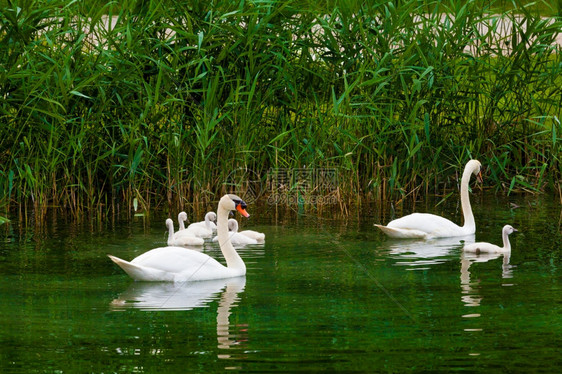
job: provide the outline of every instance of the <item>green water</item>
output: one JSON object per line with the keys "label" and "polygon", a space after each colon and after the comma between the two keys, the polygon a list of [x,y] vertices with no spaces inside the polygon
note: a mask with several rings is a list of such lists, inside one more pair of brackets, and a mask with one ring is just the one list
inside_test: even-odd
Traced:
{"label": "green water", "polygon": [[[560,253],[561,207],[555,196],[499,198],[493,195],[476,195],[472,200],[478,228],[475,238],[500,244],[502,226],[508,223],[522,231],[511,236],[513,248],[510,258],[465,258],[457,241],[399,241],[387,239],[371,225],[390,220],[390,208],[365,207],[363,214],[345,219],[332,212],[321,217],[275,212],[266,206],[250,210],[252,217],[243,226],[267,233],[266,244],[238,250],[249,268],[245,278],[185,284],[157,284],[135,283],[106,257],[107,252],[129,260],[149,249],[165,244],[164,216],[153,215],[150,221],[137,217],[131,221],[66,223],[67,216],[50,216],[41,231],[16,220],[0,227],[0,373],[80,373],[141,372],[166,373],[242,371],[246,372],[335,371],[356,372],[459,371],[557,372],[561,365],[562,330]],[[458,222],[461,215],[453,198],[435,208],[433,201],[396,211],[397,217],[414,209],[442,214]],[[207,245],[206,253],[221,258],[217,245]]]}

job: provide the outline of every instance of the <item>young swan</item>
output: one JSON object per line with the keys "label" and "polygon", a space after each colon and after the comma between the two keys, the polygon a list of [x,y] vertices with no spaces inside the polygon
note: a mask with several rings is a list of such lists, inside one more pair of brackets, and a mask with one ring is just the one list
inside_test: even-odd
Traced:
{"label": "young swan", "polygon": [[[255,239],[238,232],[238,223],[236,219],[228,219],[228,227],[230,231],[229,234],[230,239],[233,245],[241,245],[254,244],[258,244],[258,241]],[[218,241],[218,236],[212,239],[213,243]]]}
{"label": "young swan", "polygon": [[[178,214],[178,219],[179,227],[178,231],[174,233],[174,240],[179,239],[183,236],[186,235],[191,236],[189,237],[195,236],[191,233],[187,233],[184,222],[188,220],[186,212],[183,211]],[[165,224],[168,225],[168,223]]]}
{"label": "young swan", "polygon": [[208,212],[205,216],[205,220],[200,222],[193,223],[188,226],[186,230],[188,232],[192,235],[202,238],[211,238],[214,230],[216,230],[217,226],[214,222],[217,218],[216,212]]}
{"label": "young swan", "polygon": [[[265,241],[265,234],[257,231],[251,230],[244,230],[239,232],[239,233],[252,239],[257,241],[257,243],[264,243]],[[238,224],[236,221],[236,230],[237,232],[238,228]],[[231,230],[234,231],[235,231],[235,230]]]}
{"label": "young swan", "polygon": [[[177,236],[174,234],[173,221],[169,217],[166,221],[166,225],[169,231],[169,234],[167,242],[168,246],[202,246],[204,243],[204,239],[197,237],[193,235],[185,235]],[[185,232],[187,230],[183,230],[178,233]]]}
{"label": "young swan", "polygon": [[178,232],[185,230],[185,224],[184,222],[188,220],[187,215],[185,211],[183,211],[178,214],[178,221],[179,227]]}
{"label": "young swan", "polygon": [[498,246],[490,243],[484,242],[478,242],[465,245],[463,249],[465,252],[484,253],[511,253],[511,247],[508,236],[512,233],[519,231],[509,225],[505,225],[502,230],[503,247]]}

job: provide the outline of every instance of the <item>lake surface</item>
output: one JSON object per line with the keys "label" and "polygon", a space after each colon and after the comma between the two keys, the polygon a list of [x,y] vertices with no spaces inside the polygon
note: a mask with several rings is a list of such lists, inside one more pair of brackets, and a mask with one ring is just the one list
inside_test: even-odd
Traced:
{"label": "lake surface", "polygon": [[[375,229],[372,223],[387,223],[391,215],[390,203],[381,208],[365,207],[361,216],[343,217],[335,211],[320,216],[273,210],[266,205],[248,209],[252,217],[240,225],[266,233],[266,243],[239,249],[248,269],[246,277],[218,281],[177,284],[134,282],[105,256],[109,253],[129,260],[150,249],[165,245],[164,214],[110,222],[67,223],[67,216],[50,215],[41,229],[16,220],[0,227],[0,373],[158,372],[165,373],[242,371],[246,372],[335,371],[355,372],[458,371],[557,372],[562,364],[561,206],[556,196],[498,196],[478,193],[471,197],[477,224],[476,240],[501,244],[501,227],[509,223],[521,231],[512,235],[512,256],[463,256],[459,240],[426,241],[388,239]],[[397,218],[414,210],[437,213],[460,223],[457,194],[436,207],[436,200],[396,209]],[[217,244],[207,244],[204,252],[221,259]]]}

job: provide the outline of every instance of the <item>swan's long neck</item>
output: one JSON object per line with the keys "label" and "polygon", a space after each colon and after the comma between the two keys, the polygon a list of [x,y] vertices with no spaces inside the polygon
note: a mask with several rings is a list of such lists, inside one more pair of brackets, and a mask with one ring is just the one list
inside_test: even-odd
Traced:
{"label": "swan's long neck", "polygon": [[185,229],[184,221],[181,212],[178,216],[179,230],[180,231]]}
{"label": "swan's long neck", "polygon": [[210,230],[212,230],[212,228],[210,224],[210,218],[211,212],[208,212],[205,216],[205,227]]}
{"label": "swan's long neck", "polygon": [[173,241],[174,237],[174,232],[173,223],[169,222],[167,224],[169,231],[168,241],[168,245],[171,245]]}
{"label": "swan's long neck", "polygon": [[227,264],[227,268],[240,269],[245,271],[246,267],[243,261],[236,251],[232,245],[229,234],[228,229],[228,218],[229,210],[222,207],[222,198],[219,207],[217,217],[217,231],[218,241],[222,252]]}
{"label": "swan's long neck", "polygon": [[509,240],[509,235],[506,229],[502,231],[503,249],[505,251],[511,251],[510,241]]}
{"label": "swan's long neck", "polygon": [[470,202],[468,188],[471,175],[474,171],[469,168],[465,168],[461,181],[461,206],[463,214],[464,219],[464,223],[463,228],[469,230],[470,228],[471,233],[475,233],[475,222]]}

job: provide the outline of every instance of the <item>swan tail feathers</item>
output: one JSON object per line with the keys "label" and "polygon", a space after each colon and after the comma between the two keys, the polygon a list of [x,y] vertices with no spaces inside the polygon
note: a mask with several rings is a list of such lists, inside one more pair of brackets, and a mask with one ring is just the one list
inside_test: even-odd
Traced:
{"label": "swan tail feathers", "polygon": [[123,270],[132,278],[136,280],[141,280],[143,271],[138,266],[114,256],[110,255],[107,256]]}
{"label": "swan tail feathers", "polygon": [[107,256],[115,263],[133,279],[136,281],[174,281],[173,276],[165,272],[155,269],[143,267],[111,255]]}
{"label": "swan tail feathers", "polygon": [[418,230],[395,228],[390,227],[377,224],[374,225],[380,229],[380,230],[388,236],[392,238],[426,238],[429,236],[425,232]]}

